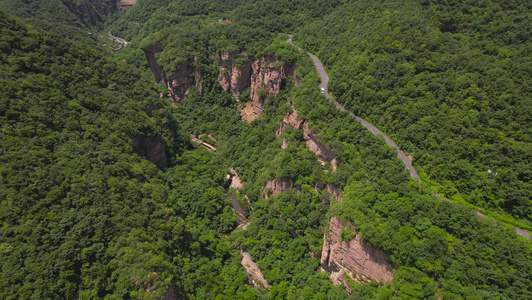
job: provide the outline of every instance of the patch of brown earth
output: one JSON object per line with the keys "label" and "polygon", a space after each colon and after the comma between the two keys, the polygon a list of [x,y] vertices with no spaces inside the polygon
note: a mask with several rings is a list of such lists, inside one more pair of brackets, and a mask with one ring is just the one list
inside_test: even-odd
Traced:
{"label": "patch of brown earth", "polygon": [[259,116],[253,111],[252,104],[250,101],[243,106],[241,106],[241,113],[243,120],[247,121],[249,124]]}
{"label": "patch of brown earth", "polygon": [[231,167],[229,167],[229,171],[234,174],[236,175],[232,176],[231,181],[230,188],[233,188],[238,190],[243,188],[243,185],[239,177],[237,172]]}

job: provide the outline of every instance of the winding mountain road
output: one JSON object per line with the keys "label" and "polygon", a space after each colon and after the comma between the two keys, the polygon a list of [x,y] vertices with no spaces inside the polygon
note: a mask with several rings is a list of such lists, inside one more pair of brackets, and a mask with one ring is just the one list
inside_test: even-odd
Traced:
{"label": "winding mountain road", "polygon": [[[324,89],[326,98],[328,98],[336,107],[338,109],[342,111],[346,111],[350,116],[354,118],[358,121],[365,127],[374,135],[382,135],[387,145],[395,149],[398,157],[402,160],[405,166],[405,170],[409,170],[410,176],[420,182],[420,178],[408,157],[406,155],[398,146],[396,143],[376,127],[367,121],[360,117],[355,115],[351,112],[347,110],[340,104],[332,98],[328,92],[328,85],[329,79],[328,75],[324,69],[323,65],[319,58],[313,54],[305,51],[311,58],[316,68],[321,79],[320,88]],[[303,49],[295,45],[292,41],[292,35],[289,34],[289,39],[286,41],[291,45],[298,48],[298,50],[303,51]]]}
{"label": "winding mountain road", "polygon": [[[305,51],[311,58],[316,68],[321,79],[320,88],[324,89],[326,98],[328,98],[339,110],[347,112],[352,117],[358,121],[374,135],[382,135],[387,145],[395,149],[398,157],[402,160],[405,166],[405,170],[409,171],[411,177],[420,182],[420,178],[410,160],[394,141],[387,136],[375,126],[362,118],[347,110],[343,106],[333,99],[331,97],[327,89],[329,78],[319,58],[313,54]],[[516,233],[528,239],[532,239],[530,233],[515,226]],[[289,39],[286,41],[291,45],[298,48],[298,50],[303,51],[304,50],[292,42],[292,35],[288,33]],[[482,217],[487,217],[484,215],[477,212],[478,215]],[[432,194],[436,197],[439,198],[436,194]],[[444,198],[446,200],[451,201],[450,199]]]}

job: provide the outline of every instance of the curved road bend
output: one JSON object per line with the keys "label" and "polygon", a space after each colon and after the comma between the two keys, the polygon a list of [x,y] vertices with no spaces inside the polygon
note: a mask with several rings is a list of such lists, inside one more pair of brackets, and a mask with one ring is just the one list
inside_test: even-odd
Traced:
{"label": "curved road bend", "polygon": [[[321,79],[320,89],[321,88],[325,89],[325,95],[336,107],[338,109],[342,111],[346,111],[349,115],[353,117],[369,130],[373,135],[382,135],[384,138],[387,145],[396,149],[397,155],[403,162],[406,169],[410,172],[410,176],[420,181],[420,178],[412,164],[405,154],[397,145],[397,144],[373,125],[362,118],[345,109],[345,108],[333,99],[330,96],[327,89],[329,78],[320,60],[313,54],[305,51],[312,59]],[[515,227],[515,231],[520,235],[530,240],[532,238],[529,232],[523,230]],[[289,34],[289,39],[286,41],[291,45],[298,48],[298,50],[303,51],[304,50],[292,43],[292,35]],[[485,215],[477,212],[478,216],[485,217]],[[432,194],[436,197],[439,198],[436,194]],[[451,200],[444,198],[449,201]]]}
{"label": "curved road bend", "polygon": [[[410,161],[403,151],[399,148],[397,144],[376,127],[362,118],[353,114],[353,113],[347,110],[340,104],[332,98],[328,92],[327,85],[328,87],[329,78],[321,62],[318,57],[311,53],[305,51],[311,58],[316,68],[321,79],[320,88],[323,88],[325,91],[325,95],[336,107],[338,109],[342,111],[346,111],[350,116],[355,118],[358,121],[365,127],[374,135],[382,135],[387,145],[395,149],[398,157],[402,160],[405,166],[405,169],[409,171],[411,177],[420,181],[420,178],[417,173],[415,169]],[[292,43],[292,35],[289,34],[289,39],[286,41],[291,45],[298,48],[298,50],[303,51],[304,50]]]}

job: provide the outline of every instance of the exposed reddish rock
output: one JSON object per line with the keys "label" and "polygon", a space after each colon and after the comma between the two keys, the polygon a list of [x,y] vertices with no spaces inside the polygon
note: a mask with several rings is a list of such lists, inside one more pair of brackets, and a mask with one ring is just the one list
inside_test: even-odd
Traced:
{"label": "exposed reddish rock", "polygon": [[[334,196],[336,201],[338,202],[342,202],[342,199],[340,190],[335,186],[331,184],[326,184],[326,189],[328,193]],[[332,206],[332,203],[331,204]]]}
{"label": "exposed reddish rock", "polygon": [[297,129],[301,128],[301,125],[304,124],[304,120],[298,120],[298,114],[297,110],[293,107],[291,113],[286,115],[283,120],[283,123],[276,128],[276,136],[279,137],[285,130],[288,126]]}
{"label": "exposed reddish rock", "polygon": [[263,57],[263,58],[256,60],[252,63],[251,90],[250,96],[252,101],[253,110],[258,114],[262,114],[264,104],[267,99],[267,95],[276,96],[279,92],[282,86],[282,79],[294,75],[295,71],[295,65],[290,66],[286,65],[279,61],[277,61],[270,57]]}
{"label": "exposed reddish rock", "polygon": [[[292,183],[288,180],[282,178],[278,180],[269,180],[263,190],[263,198],[265,199],[269,199],[269,195],[268,190],[270,190],[272,196],[275,196],[293,187]],[[299,190],[296,190],[296,193],[299,193]]]}
{"label": "exposed reddish rock", "polygon": [[[330,162],[334,171],[338,170],[337,169],[338,162],[335,155],[333,151],[324,146],[321,142],[319,142],[315,136],[310,130],[307,122],[303,120],[298,120],[298,116],[297,111],[293,106],[291,113],[285,116],[281,125],[277,126],[276,131],[276,136],[279,137],[285,130],[288,126],[297,129],[303,128],[303,137],[306,143],[307,148],[313,152],[318,156],[318,161],[324,166],[326,162]],[[283,140],[284,150],[287,146]]]}
{"label": "exposed reddish rock", "polygon": [[222,66],[218,75],[218,81],[220,84],[223,90],[227,92],[230,90],[231,84],[231,75],[229,72],[229,70]]}
{"label": "exposed reddish rock", "polygon": [[251,82],[251,61],[246,61],[242,63],[242,66],[235,66],[233,65],[231,77],[231,91],[232,95],[238,99],[238,95],[243,92],[246,88],[250,86]]}
{"label": "exposed reddish rock", "polygon": [[[212,59],[219,62],[220,68],[217,79],[224,90],[231,93],[237,99],[246,88],[251,87],[250,96],[252,100],[252,104],[253,114],[258,115],[263,112],[263,106],[268,97],[277,95],[282,87],[283,79],[294,75],[295,71],[295,65],[287,65],[280,61],[275,60],[269,57],[265,57],[252,61],[248,59],[246,54],[239,51],[224,52],[218,56],[208,56]],[[192,66],[192,60],[190,59],[178,65],[172,75],[167,76],[161,66],[157,64],[155,53],[162,52],[162,45],[159,44],[143,48],[155,82],[162,82],[167,86],[170,95],[174,101],[179,101],[185,99],[190,92],[190,87],[195,85],[201,94],[203,91],[202,72]],[[244,58],[239,63],[235,63],[235,59],[239,57]],[[195,56],[194,61],[199,59]]]}
{"label": "exposed reddish rock", "polygon": [[190,93],[190,88],[196,85],[195,76],[190,76],[196,72],[191,65],[191,60],[187,60],[177,65],[176,69],[166,80],[163,76],[163,81],[165,81],[167,87],[170,95],[175,102],[178,102],[186,98]]}
{"label": "exposed reddish rock", "polygon": [[393,274],[391,265],[387,261],[385,253],[374,247],[367,245],[357,234],[355,239],[351,239],[348,244],[341,239],[341,230],[344,228],[349,228],[354,231],[352,225],[344,222],[333,216],[330,221],[329,228],[329,233],[324,235],[324,241],[321,258],[321,267],[325,270],[331,273],[330,278],[334,284],[343,284],[349,288],[343,274],[346,274],[356,281],[363,282],[367,282],[373,279],[383,282],[387,282],[393,280]]}
{"label": "exposed reddish rock", "polygon": [[251,62],[247,59],[238,65],[233,61],[240,55],[246,58],[248,56],[244,53],[240,53],[240,51],[233,51],[231,52],[224,52],[218,59],[221,65],[218,77],[218,81],[224,90],[228,92],[230,91],[232,95],[237,98],[244,89],[250,86],[251,80]]}

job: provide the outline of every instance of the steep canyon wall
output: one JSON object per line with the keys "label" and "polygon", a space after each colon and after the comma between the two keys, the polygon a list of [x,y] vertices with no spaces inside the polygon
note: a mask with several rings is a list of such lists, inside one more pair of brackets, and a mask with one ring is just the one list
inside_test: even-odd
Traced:
{"label": "steep canyon wall", "polygon": [[[253,111],[257,114],[262,114],[264,104],[269,97],[276,96],[283,87],[287,78],[294,76],[296,67],[295,64],[287,64],[269,57],[263,57],[256,59],[249,58],[246,54],[239,51],[225,52],[220,55],[209,56],[219,67],[219,71],[217,75],[217,80],[224,91],[229,92],[238,99],[240,94],[246,89],[250,87],[250,95]],[[197,57],[185,61],[177,65],[176,69],[169,75],[165,73],[162,67],[156,61],[155,54],[162,51],[162,45],[154,45],[143,48],[155,82],[164,82],[169,92],[169,96],[176,102],[183,100],[190,94],[190,90],[194,85],[201,93],[203,92],[202,71],[194,67],[194,62],[201,58]]]}

